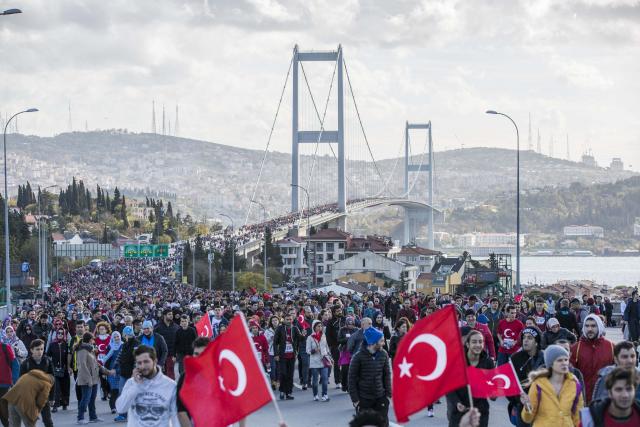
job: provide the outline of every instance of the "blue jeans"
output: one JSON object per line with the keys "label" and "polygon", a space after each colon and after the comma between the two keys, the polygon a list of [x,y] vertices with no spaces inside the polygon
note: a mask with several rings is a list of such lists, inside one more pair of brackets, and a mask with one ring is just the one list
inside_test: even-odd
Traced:
{"label": "blue jeans", "polygon": [[328,374],[328,368],[325,367],[321,368],[311,368],[312,380],[312,388],[314,396],[318,396],[318,377],[320,376],[321,383],[322,389],[322,395],[327,395],[328,391],[327,392]]}
{"label": "blue jeans", "polygon": [[277,381],[279,380],[278,371],[278,367],[279,363],[275,360],[275,356],[270,356],[270,377],[271,381]]}
{"label": "blue jeans", "polygon": [[97,419],[96,409],[95,402],[97,394],[98,384],[92,386],[86,385],[80,385],[82,395],[81,400],[79,403],[78,420],[84,420],[84,415],[88,406],[89,412],[89,416],[90,420]]}
{"label": "blue jeans", "polygon": [[302,386],[309,385],[309,373],[310,355],[304,351],[300,351],[298,355],[298,365],[299,381]]}

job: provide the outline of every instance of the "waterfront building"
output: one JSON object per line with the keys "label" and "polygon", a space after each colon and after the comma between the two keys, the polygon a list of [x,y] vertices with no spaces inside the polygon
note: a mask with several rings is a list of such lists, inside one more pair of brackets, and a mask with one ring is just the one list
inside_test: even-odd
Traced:
{"label": "waterfront building", "polygon": [[598,226],[586,225],[571,225],[563,227],[563,232],[564,236],[577,237],[596,237],[600,238],[604,237],[604,231],[603,227]]}

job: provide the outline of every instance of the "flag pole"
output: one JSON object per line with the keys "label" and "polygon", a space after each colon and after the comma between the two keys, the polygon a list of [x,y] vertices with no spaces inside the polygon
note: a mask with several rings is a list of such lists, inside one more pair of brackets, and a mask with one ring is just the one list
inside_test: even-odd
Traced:
{"label": "flag pole", "polygon": [[470,385],[471,384],[467,384],[467,390],[469,399],[469,403],[470,403],[469,409],[473,409],[473,399],[471,390]]}
{"label": "flag pole", "polygon": [[[281,411],[278,404],[274,393],[265,375],[262,375],[266,386],[271,396],[271,399],[275,407],[276,412],[279,420],[279,424],[284,424],[285,422]],[[251,337],[249,329],[248,330],[246,319],[243,313],[240,313],[235,316],[240,317],[244,329],[246,333],[247,338],[253,347],[253,341]],[[254,351],[253,353],[256,361],[259,366],[261,366],[261,363]]]}

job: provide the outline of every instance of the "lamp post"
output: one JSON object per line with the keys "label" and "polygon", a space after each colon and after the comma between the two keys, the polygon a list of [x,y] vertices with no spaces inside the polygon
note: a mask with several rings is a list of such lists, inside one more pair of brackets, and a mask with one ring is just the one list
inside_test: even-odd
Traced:
{"label": "lamp post", "polygon": [[235,238],[234,234],[235,232],[233,219],[230,216],[223,213],[219,213],[219,215],[225,217],[229,219],[231,223],[232,231],[231,243],[232,247],[232,291],[236,292],[235,291],[236,286],[235,277]]}
{"label": "lamp post", "polygon": [[505,117],[511,121],[514,126],[516,131],[517,153],[517,171],[516,194],[516,291],[519,295],[522,292],[520,278],[520,161],[519,138],[519,130],[514,120],[506,114],[492,110],[487,110],[486,114],[500,115]]}
{"label": "lamp post", "polygon": [[[310,210],[310,202],[309,193],[306,188],[297,184],[291,184],[292,187],[296,187],[301,189],[305,192],[307,200],[307,209],[306,213],[307,225],[306,229],[307,239],[306,238],[307,244],[307,251],[308,257],[310,254],[309,248],[310,226],[309,212]],[[315,256],[315,249],[314,254],[313,283],[315,287],[316,284],[316,279]],[[307,289],[308,291],[310,286],[308,282]]]}
{"label": "lamp post", "polygon": [[[9,200],[8,193],[7,170],[7,152],[6,135],[8,126],[12,120],[19,115],[25,113],[37,112],[39,110],[35,108],[31,108],[17,113],[10,117],[5,124],[3,136],[4,166],[4,216],[5,238],[5,279],[6,295],[7,313],[12,314],[10,281],[10,241],[9,218]],[[8,14],[20,13],[21,12],[12,12]]]}
{"label": "lamp post", "polygon": [[44,287],[46,279],[48,275],[47,268],[48,265],[46,245],[46,237],[45,232],[42,226],[41,211],[41,206],[40,199],[47,189],[58,187],[57,183],[53,185],[42,188],[37,201],[38,229],[39,263],[39,267],[40,289],[42,298],[44,299]]}
{"label": "lamp post", "polygon": [[265,206],[261,203],[255,200],[251,200],[251,202],[257,204],[262,208],[263,212],[264,234],[264,248],[263,252],[264,252],[263,256],[264,278],[264,286],[265,292],[267,289],[267,251],[266,228],[267,230],[266,221],[266,210]]}
{"label": "lamp post", "polygon": [[210,246],[208,257],[209,271],[209,292],[213,291],[212,290],[212,264],[214,260],[215,255]]}

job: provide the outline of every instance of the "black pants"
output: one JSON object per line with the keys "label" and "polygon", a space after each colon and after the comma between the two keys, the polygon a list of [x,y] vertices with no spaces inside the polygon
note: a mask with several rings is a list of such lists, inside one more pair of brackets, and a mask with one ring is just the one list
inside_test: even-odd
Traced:
{"label": "black pants", "polygon": [[78,406],[81,400],[82,396],[81,388],[77,383],[77,379],[78,373],[79,372],[75,371],[73,373],[75,384],[75,391],[76,399],[78,403]]}
{"label": "black pants", "polygon": [[[3,411],[0,411],[0,422],[2,423],[3,427],[8,427],[9,425],[8,419],[9,418],[4,415],[3,416]],[[0,399],[8,392],[10,388],[8,387],[0,387]]]}
{"label": "black pants", "polygon": [[54,425],[52,419],[51,411],[50,406],[48,400],[41,412],[41,414],[42,420],[45,426],[46,427],[53,427]]}
{"label": "black pants", "polygon": [[330,350],[333,361],[333,371],[334,381],[336,385],[341,383],[341,368],[338,363],[340,354],[339,348],[337,347],[331,347]]}
{"label": "black pants", "polygon": [[295,369],[295,358],[287,359],[281,356],[280,359],[280,363],[279,367],[280,371],[280,392],[284,393],[288,395],[292,394],[293,388],[293,380]]}
{"label": "black pants", "polygon": [[349,364],[340,366],[341,376],[341,383],[342,391],[348,391],[348,382],[349,368]]}
{"label": "black pants", "polygon": [[114,389],[112,388],[110,392],[109,399],[109,405],[111,410],[115,410],[116,406],[115,405],[116,401],[119,396],[119,389]]}
{"label": "black pants", "polygon": [[100,377],[100,387],[102,391],[102,396],[103,400],[107,399],[109,394],[110,388],[108,381],[105,377],[101,376]]}
{"label": "black pants", "polygon": [[637,341],[639,337],[640,333],[640,324],[638,320],[639,319],[629,319],[628,323],[629,331],[629,341]]}
{"label": "black pants", "polygon": [[385,421],[384,426],[388,427],[389,423],[388,416],[389,404],[389,400],[385,397],[375,399],[365,399],[361,398],[358,407],[358,412],[368,409],[375,411],[382,415]]}
{"label": "black pants", "polygon": [[68,406],[70,398],[70,377],[67,372],[63,377],[55,377],[55,406]]}

